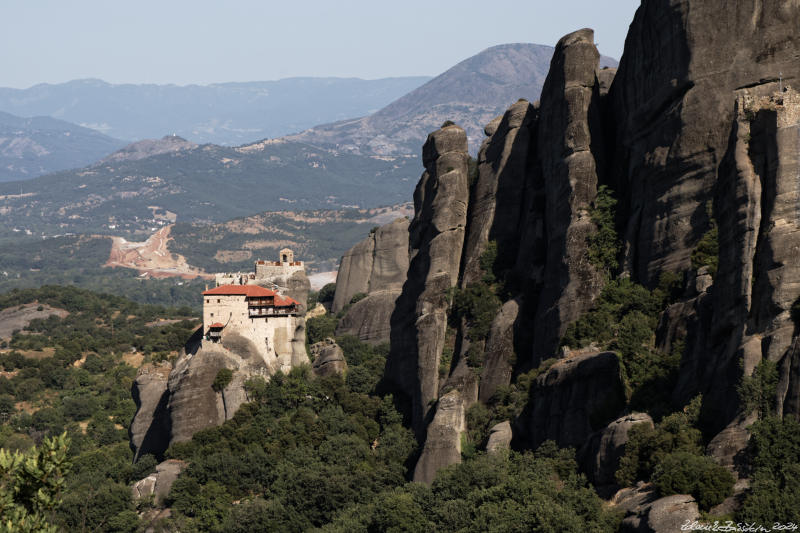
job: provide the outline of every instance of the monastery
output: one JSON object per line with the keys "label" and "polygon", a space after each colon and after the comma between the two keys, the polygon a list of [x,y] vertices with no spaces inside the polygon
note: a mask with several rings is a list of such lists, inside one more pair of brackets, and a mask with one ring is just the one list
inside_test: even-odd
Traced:
{"label": "monastery", "polygon": [[279,261],[256,261],[254,273],[216,274],[217,287],[203,291],[203,344],[207,346],[221,343],[225,346],[226,340],[239,342],[243,339],[248,341],[269,367],[287,369],[292,366],[292,343],[297,329],[302,323],[303,308],[301,304],[292,298],[280,294],[280,287],[273,281],[288,273],[304,269],[303,262],[294,260],[292,250],[286,249],[280,251]]}

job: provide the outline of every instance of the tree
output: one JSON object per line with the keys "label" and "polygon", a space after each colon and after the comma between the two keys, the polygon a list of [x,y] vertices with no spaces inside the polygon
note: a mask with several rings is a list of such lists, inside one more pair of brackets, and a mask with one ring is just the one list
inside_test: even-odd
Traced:
{"label": "tree", "polygon": [[7,531],[34,532],[56,532],[57,528],[49,522],[54,510],[61,502],[61,494],[70,465],[67,455],[69,440],[65,433],[59,436],[45,439],[41,445],[23,453],[0,449],[0,528]]}

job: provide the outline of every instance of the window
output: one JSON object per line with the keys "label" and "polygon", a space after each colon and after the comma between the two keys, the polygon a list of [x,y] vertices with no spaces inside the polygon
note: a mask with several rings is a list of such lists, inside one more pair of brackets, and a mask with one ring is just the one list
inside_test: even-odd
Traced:
{"label": "window", "polygon": [[206,302],[204,303],[210,303],[210,299],[206,299]]}
{"label": "window", "polygon": [[220,303],[221,300],[219,299],[217,299],[217,303]]}
{"label": "window", "polygon": [[213,317],[214,315],[214,313],[210,313],[210,317]]}

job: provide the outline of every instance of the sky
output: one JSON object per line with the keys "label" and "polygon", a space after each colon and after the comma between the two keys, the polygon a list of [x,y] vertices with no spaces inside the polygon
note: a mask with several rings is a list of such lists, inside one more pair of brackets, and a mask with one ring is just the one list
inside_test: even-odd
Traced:
{"label": "sky", "polygon": [[274,80],[294,76],[375,78],[420,75],[435,76],[461,61],[493,45],[520,42],[554,45],[562,35],[583,27],[592,27],[601,53],[620,59],[625,35],[640,0],[398,0],[283,0],[138,0],[126,2],[115,0],[0,0],[0,87],[24,88],[40,83],[59,83],[74,79],[97,78],[113,83],[204,84],[219,82]]}

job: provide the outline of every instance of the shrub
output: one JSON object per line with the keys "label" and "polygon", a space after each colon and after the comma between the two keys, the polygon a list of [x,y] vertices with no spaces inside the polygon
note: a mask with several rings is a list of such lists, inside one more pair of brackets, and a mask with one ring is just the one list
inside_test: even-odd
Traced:
{"label": "shrub", "polygon": [[216,392],[220,392],[224,390],[230,383],[232,379],[233,375],[232,369],[225,368],[221,368],[218,372],[212,384],[212,389]]}
{"label": "shrub", "polygon": [[797,504],[800,499],[800,422],[789,418],[781,419],[773,416],[758,421],[750,428],[751,436],[746,453],[750,464],[751,489],[746,495],[742,508],[737,514],[737,519],[764,524],[776,522],[789,523],[800,523],[800,508]]}
{"label": "shrub", "polygon": [[332,302],[335,294],[336,287],[336,283],[328,283],[321,288],[318,294],[318,301],[321,303],[327,303]]}
{"label": "shrub", "polygon": [[720,503],[731,494],[735,480],[732,474],[725,468],[717,464],[709,457],[698,455],[683,451],[679,451],[664,456],[655,469],[653,475],[653,482],[662,496],[674,494],[691,494],[696,500],[701,509],[706,510]]}
{"label": "shrub", "polygon": [[362,300],[367,297],[366,293],[360,292],[362,293],[357,293],[352,296],[349,302],[349,304],[354,304]]}
{"label": "shrub", "polygon": [[708,270],[712,277],[715,277],[717,271],[719,250],[718,241],[718,227],[716,221],[713,217],[711,202],[709,202],[706,207],[709,219],[709,228],[701,238],[691,255],[691,262],[693,269],[697,270],[702,267],[708,267]]}
{"label": "shrub", "polygon": [[308,344],[313,344],[321,341],[329,337],[334,337],[336,328],[338,321],[336,317],[331,315],[324,315],[311,318],[306,321],[306,335]]}
{"label": "shrub", "polygon": [[597,231],[588,236],[588,249],[590,261],[598,268],[609,274],[618,268],[618,257],[620,250],[620,244],[615,225],[616,207],[617,201],[613,195],[613,191],[603,184],[598,188],[597,195],[590,211],[590,217],[597,227]]}
{"label": "shrub", "polygon": [[751,376],[743,376],[737,388],[742,409],[747,413],[757,410],[760,418],[765,418],[774,412],[774,404],[778,379],[777,363],[764,359],[756,366]]}
{"label": "shrub", "polygon": [[616,476],[617,482],[624,486],[632,485],[638,480],[649,481],[658,464],[669,454],[676,452],[685,452],[697,455],[702,454],[701,432],[692,425],[696,422],[699,411],[700,396],[691,403],[686,412],[678,412],[666,417],[657,425],[653,428],[646,424],[637,424],[632,427],[629,432],[624,454],[620,461]]}
{"label": "shrub", "polygon": [[500,307],[500,301],[489,285],[483,282],[477,282],[469,285],[464,289],[453,289],[453,302],[451,310],[451,319],[458,323],[462,318],[466,320],[469,331],[469,336],[472,341],[485,339],[488,335],[492,322]]}
{"label": "shrub", "polygon": [[4,449],[0,450],[0,501],[2,501],[2,530],[56,532],[57,528],[51,524],[53,510],[59,505],[65,484],[65,478],[71,466],[66,453],[70,443],[65,433],[60,436],[47,439],[39,446],[24,452],[10,452]]}

